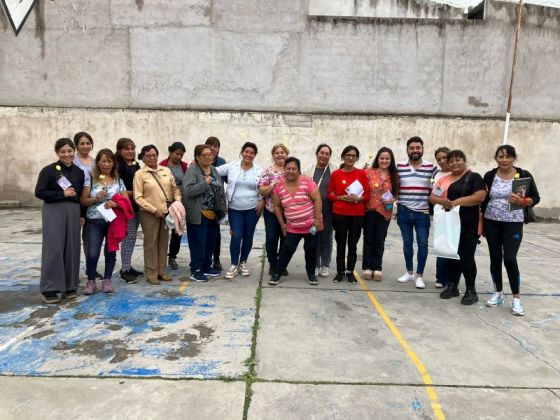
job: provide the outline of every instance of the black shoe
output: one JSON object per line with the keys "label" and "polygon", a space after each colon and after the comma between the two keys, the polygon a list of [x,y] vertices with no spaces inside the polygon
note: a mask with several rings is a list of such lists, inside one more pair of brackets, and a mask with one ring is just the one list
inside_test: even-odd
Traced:
{"label": "black shoe", "polygon": [[269,278],[268,284],[273,286],[277,285],[280,281],[280,275],[276,274],[273,274],[270,279]]}
{"label": "black shoe", "polygon": [[96,272],[96,278],[100,280],[103,280],[104,279],[103,275],[98,272]]}
{"label": "black shoe", "polygon": [[213,264],[213,269],[221,272],[222,270],[223,272],[223,268],[219,260],[215,260]]}
{"label": "black shoe", "polygon": [[120,277],[128,284],[134,284],[138,282],[137,276],[136,276],[132,273],[132,269],[123,272],[121,269],[120,273]]}
{"label": "black shoe", "polygon": [[135,269],[131,267],[128,271],[134,276],[137,277],[143,276],[144,274],[143,272],[136,270]]}
{"label": "black shoe", "polygon": [[289,274],[287,270],[288,269],[284,269],[280,274],[282,276],[288,276]]}
{"label": "black shoe", "polygon": [[454,285],[450,284],[439,294],[440,298],[445,299],[449,299],[453,297],[458,297],[459,295],[459,291],[457,285]]}
{"label": "black shoe", "polygon": [[347,275],[348,282],[352,284],[356,284],[357,282],[357,280],[353,272],[348,272]]}
{"label": "black shoe", "polygon": [[69,290],[64,293],[64,297],[67,299],[75,299],[78,295],[76,290]]}
{"label": "black shoe", "polygon": [[334,278],[333,277],[333,282],[335,283],[339,283],[345,280],[345,273],[343,272],[338,272]]}
{"label": "black shoe", "polygon": [[475,290],[466,290],[466,291],[464,295],[461,300],[461,304],[466,305],[471,305],[477,302],[478,300],[478,296]]}
{"label": "black shoe", "polygon": [[169,257],[168,260],[168,264],[170,268],[174,270],[178,269],[178,265],[175,257]]}
{"label": "black shoe", "polygon": [[58,295],[58,292],[44,292],[42,293],[41,294],[41,299],[44,303],[51,304],[59,303],[60,299]]}
{"label": "black shoe", "polygon": [[316,278],[315,274],[308,274],[308,283],[311,285],[318,285],[319,283],[317,277]]}

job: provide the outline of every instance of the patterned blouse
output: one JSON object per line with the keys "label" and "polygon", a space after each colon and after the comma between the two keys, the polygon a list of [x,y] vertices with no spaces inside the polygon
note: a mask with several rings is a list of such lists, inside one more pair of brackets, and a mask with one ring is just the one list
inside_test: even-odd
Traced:
{"label": "patterned blouse", "polygon": [[489,194],[489,199],[484,216],[486,219],[505,222],[524,222],[524,213],[523,209],[510,211],[508,199],[510,194],[512,193],[512,179],[504,180],[497,176],[495,176]]}
{"label": "patterned blouse", "polygon": [[382,199],[382,195],[388,191],[390,192],[392,188],[391,178],[383,179],[380,171],[375,168],[369,168],[365,171],[368,181],[368,186],[370,190],[370,198],[366,203],[366,211],[376,211],[382,215],[383,215],[386,220],[390,220],[393,208],[387,209]]}
{"label": "patterned blouse", "polygon": [[[259,186],[270,186],[275,180],[280,179],[285,177],[284,172],[274,171],[271,166],[263,171],[259,184]],[[265,198],[265,207],[269,212],[274,213],[274,207],[272,194]]]}
{"label": "patterned blouse", "polygon": [[110,184],[106,185],[101,184],[101,182],[95,181],[93,177],[91,179],[93,183],[91,187],[90,195],[93,199],[103,190],[107,192],[107,199],[94,204],[88,207],[86,215],[86,219],[103,219],[103,216],[98,212],[96,210],[99,205],[104,205],[106,201],[111,199],[114,195],[127,190],[123,182],[120,178],[117,183],[116,180]]}

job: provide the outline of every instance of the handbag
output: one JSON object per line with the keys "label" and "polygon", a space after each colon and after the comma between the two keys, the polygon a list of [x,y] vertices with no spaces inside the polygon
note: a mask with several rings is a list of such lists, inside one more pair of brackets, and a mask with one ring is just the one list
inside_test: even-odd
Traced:
{"label": "handbag", "polygon": [[526,224],[534,222],[536,222],[536,216],[532,207],[528,206],[525,206],[524,209],[524,223]]}
{"label": "handbag", "polygon": [[433,244],[434,250],[434,254],[439,257],[458,260],[460,259],[458,253],[461,231],[460,210],[460,206],[456,206],[447,212],[440,204],[434,206],[434,240]]}

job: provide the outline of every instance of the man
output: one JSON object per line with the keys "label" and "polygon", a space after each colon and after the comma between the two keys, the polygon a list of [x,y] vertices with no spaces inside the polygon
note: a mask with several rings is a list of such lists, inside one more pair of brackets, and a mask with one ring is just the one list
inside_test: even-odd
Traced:
{"label": "man", "polygon": [[[397,280],[402,283],[414,280],[417,288],[421,289],[425,288],[423,274],[428,252],[428,241],[430,225],[429,203],[428,199],[431,192],[431,181],[436,171],[435,165],[422,159],[423,155],[423,141],[420,137],[414,136],[407,141],[407,152],[409,159],[398,163],[397,168],[400,179],[397,221],[403,240],[403,250],[407,272]],[[413,265],[414,249],[413,251],[414,229],[416,233],[416,241],[418,249],[416,275],[414,275]]]}
{"label": "man", "polygon": [[[220,166],[226,163],[226,160],[221,157],[219,157],[219,153],[221,145],[219,139],[216,137],[210,137],[206,140],[205,144],[210,146],[213,156],[213,166],[216,167]],[[218,223],[217,228],[217,233],[214,246],[213,267],[215,270],[222,271],[222,266],[220,262],[221,238],[220,230],[220,226]],[[223,179],[224,182],[227,182],[227,179]]]}

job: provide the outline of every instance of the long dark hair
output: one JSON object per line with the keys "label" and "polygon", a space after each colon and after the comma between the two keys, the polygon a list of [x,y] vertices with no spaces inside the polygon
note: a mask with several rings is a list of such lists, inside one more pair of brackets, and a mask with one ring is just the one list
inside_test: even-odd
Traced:
{"label": "long dark hair", "polygon": [[99,150],[96,156],[95,160],[95,164],[92,170],[92,174],[95,181],[99,181],[99,177],[101,173],[99,166],[99,162],[105,155],[113,164],[112,170],[109,175],[112,179],[118,182],[119,179],[118,166],[115,154],[108,148],[103,149]]}
{"label": "long dark hair", "polygon": [[386,147],[381,147],[378,151],[372,163],[371,167],[375,169],[379,168],[379,158],[382,153],[387,152],[390,156],[391,161],[388,169],[390,174],[391,184],[391,192],[395,197],[398,192],[398,176],[396,164],[393,152],[390,148]]}

